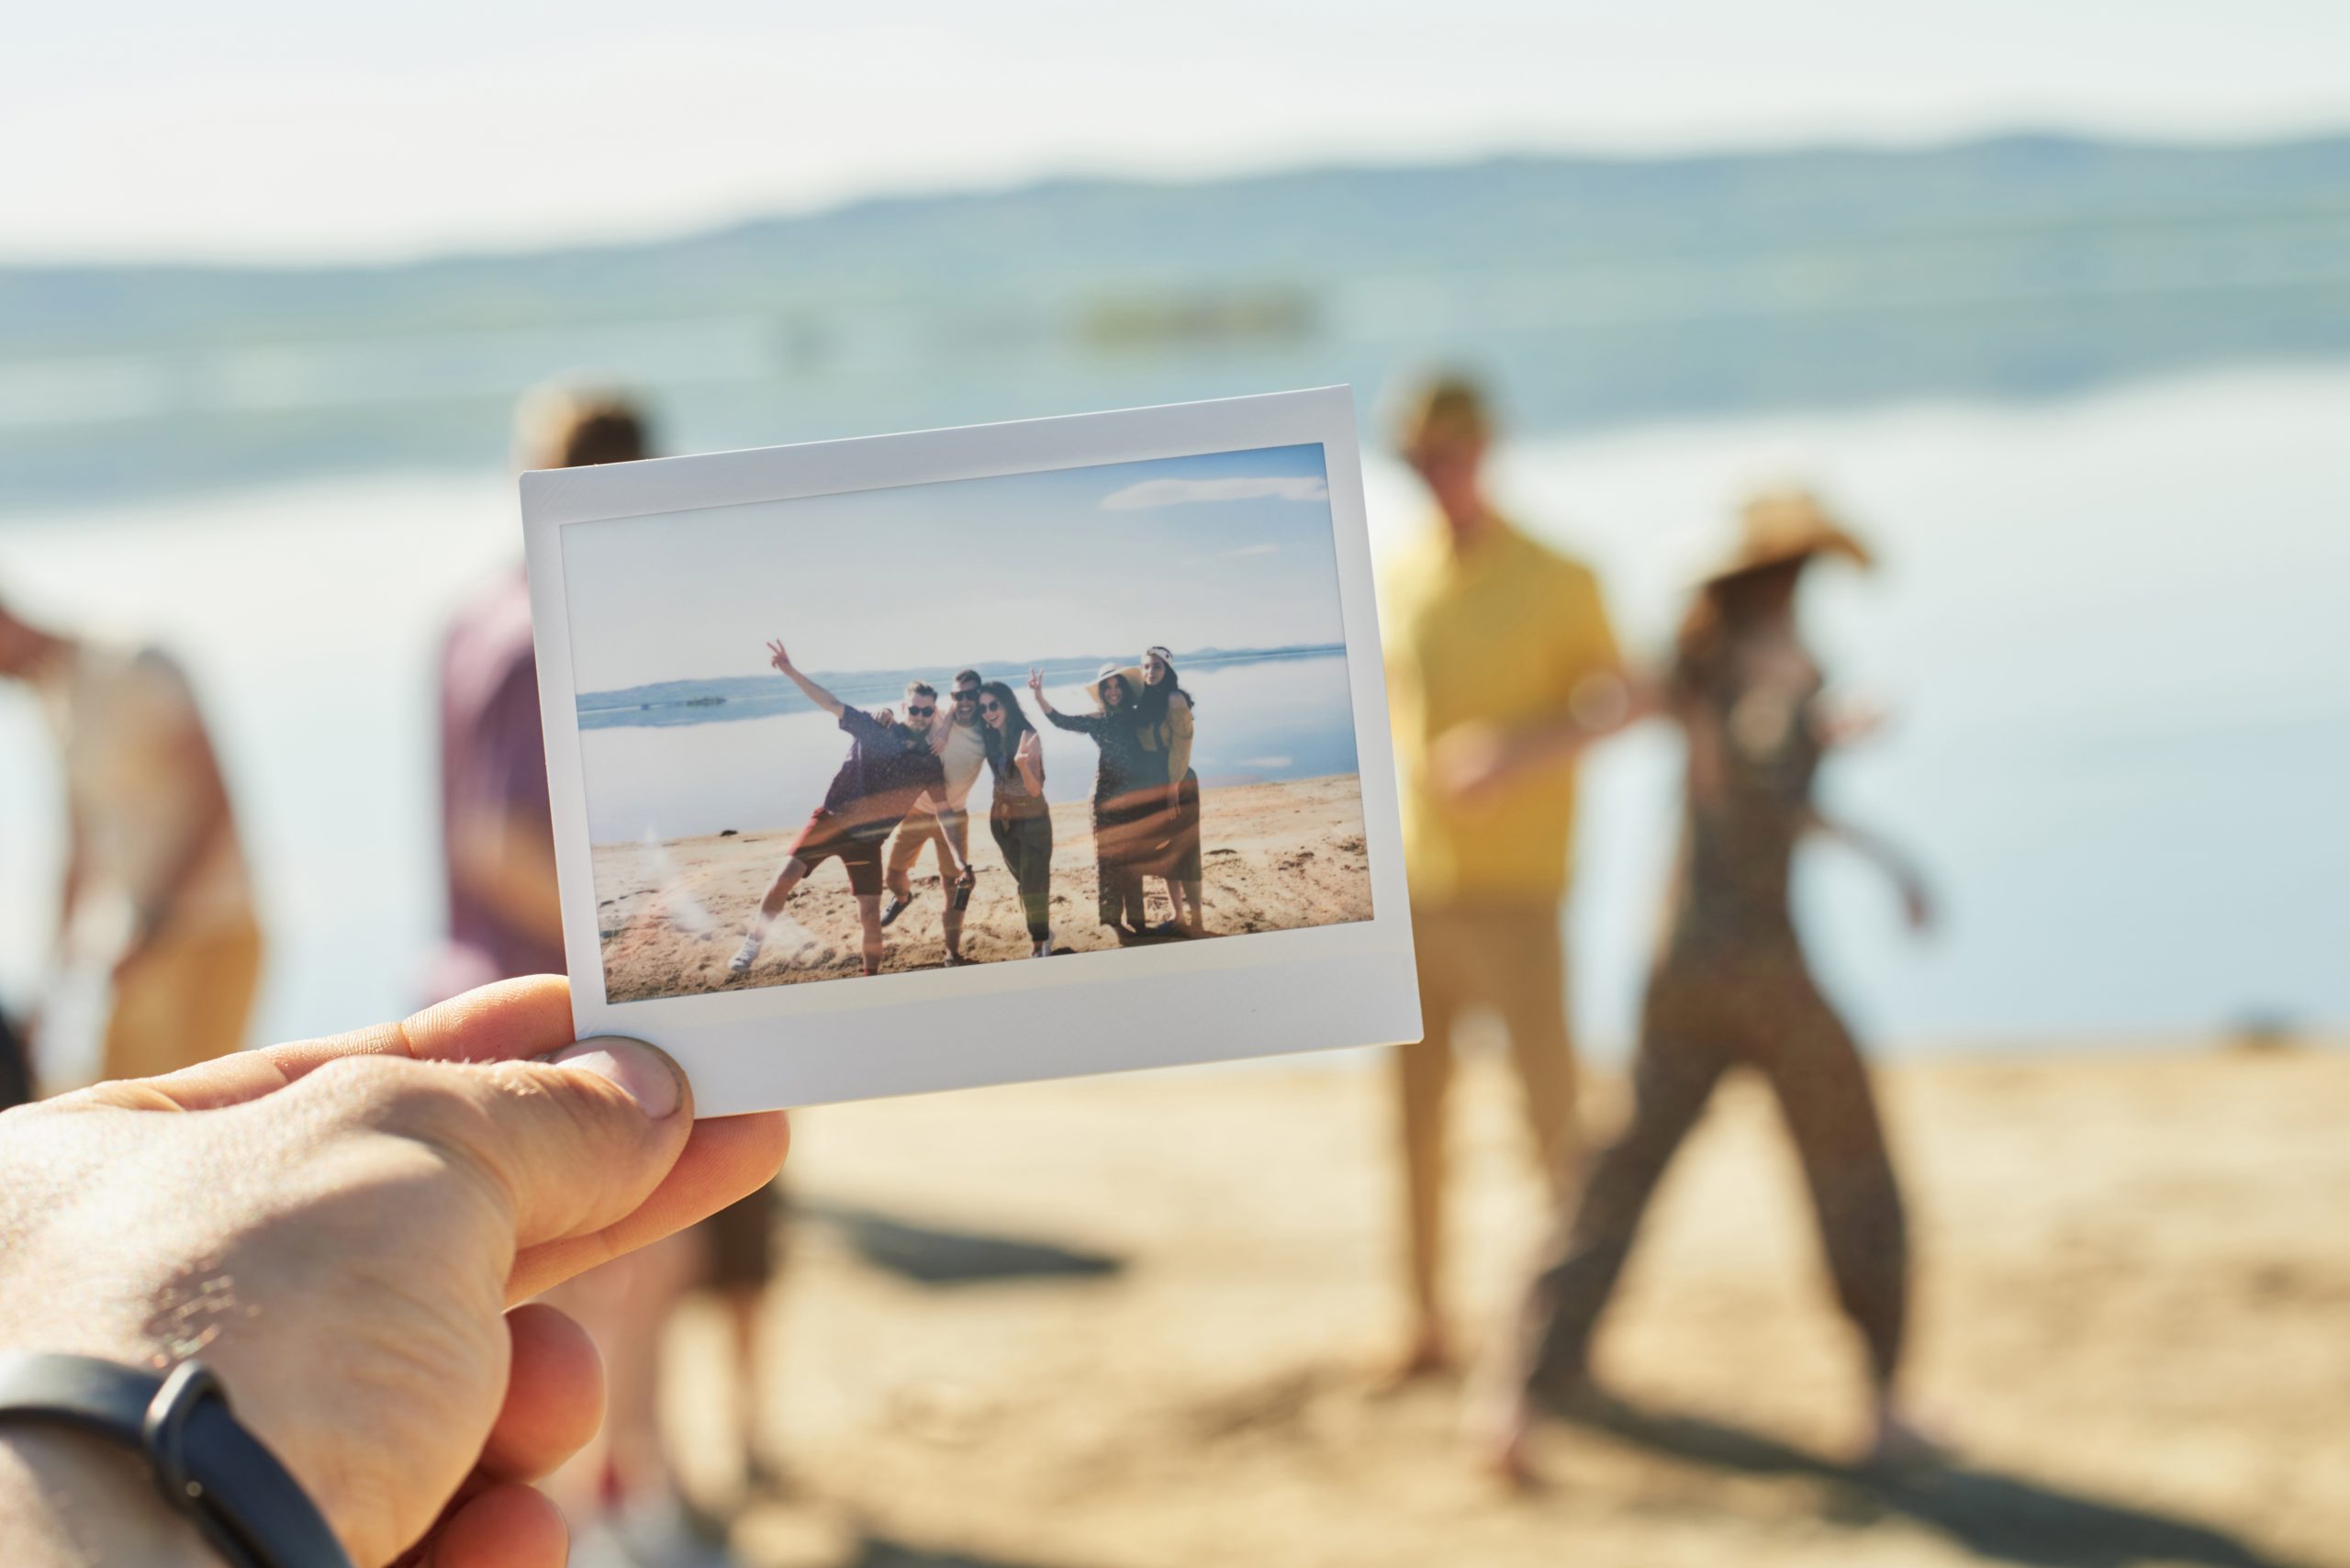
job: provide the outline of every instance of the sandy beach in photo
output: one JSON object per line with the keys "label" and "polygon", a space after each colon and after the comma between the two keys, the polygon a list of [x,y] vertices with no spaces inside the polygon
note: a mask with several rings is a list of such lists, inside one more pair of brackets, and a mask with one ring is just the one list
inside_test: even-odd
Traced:
{"label": "sandy beach in photo", "polygon": [[[646,844],[599,844],[592,852],[607,991],[610,1002],[852,977],[859,973],[856,909],[843,869],[828,862],[793,892],[752,971],[729,975],[726,964],[799,827],[789,827]],[[1203,792],[1204,902],[1211,935],[1226,935],[1369,920],[1372,906],[1358,778],[1349,775],[1211,789]],[[1090,801],[1080,799],[1054,802],[1053,922],[1056,945],[1080,951],[1116,946],[1108,929],[1098,924]],[[971,822],[970,849],[979,878],[966,915],[964,951],[979,962],[1025,958],[1028,945],[1016,889],[981,812]],[[916,902],[890,930],[885,972],[939,967],[946,957],[939,922],[944,899],[933,853],[925,853],[912,876]],[[1163,893],[1151,879],[1153,918],[1168,917]]]}

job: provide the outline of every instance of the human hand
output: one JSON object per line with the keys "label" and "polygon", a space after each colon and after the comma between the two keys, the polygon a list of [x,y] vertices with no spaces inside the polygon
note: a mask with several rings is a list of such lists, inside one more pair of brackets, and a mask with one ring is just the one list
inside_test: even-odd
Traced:
{"label": "human hand", "polygon": [[1439,796],[1455,804],[1472,808],[1490,804],[1515,770],[1515,756],[1508,734],[1497,725],[1474,722],[1459,725],[1439,736],[1430,750],[1428,767],[1430,779]]}
{"label": "human hand", "polygon": [[1037,759],[1041,754],[1041,744],[1036,730],[1029,729],[1024,733],[1015,749],[1015,761]]}
{"label": "human hand", "polygon": [[770,663],[772,667],[780,672],[789,674],[794,667],[785,646],[779,640],[770,640],[767,645],[770,653]]}
{"label": "human hand", "polygon": [[[362,1568],[400,1560],[446,1568],[555,1568],[566,1550],[562,1519],[530,1486],[588,1439],[600,1418],[600,1367],[585,1333],[552,1307],[516,1305],[574,1274],[700,1219],[770,1178],[789,1139],[779,1114],[693,1122],[689,1088],[666,1056],[632,1041],[573,1042],[567,991],[560,978],[541,977],[484,988],[407,1020],[347,1036],[236,1055],[158,1079],[109,1082],[0,1117],[0,1347],[78,1353],[160,1369],[198,1356],[218,1373],[239,1417],[306,1487]],[[79,1450],[33,1456],[17,1432],[0,1432],[0,1559],[43,1562],[17,1534],[43,1506],[8,1495],[42,1459],[79,1462]],[[162,1505],[126,1484],[75,1527],[128,1529]],[[185,1532],[188,1561],[205,1560],[191,1529]]]}
{"label": "human hand", "polygon": [[1830,749],[1852,745],[1868,738],[1883,729],[1890,718],[1888,711],[1882,703],[1866,699],[1851,697],[1819,707],[1814,724],[1814,736],[1821,747]]}
{"label": "human hand", "polygon": [[1045,684],[1043,673],[1040,667],[1032,667],[1027,681],[1027,686],[1031,692],[1041,699]]}

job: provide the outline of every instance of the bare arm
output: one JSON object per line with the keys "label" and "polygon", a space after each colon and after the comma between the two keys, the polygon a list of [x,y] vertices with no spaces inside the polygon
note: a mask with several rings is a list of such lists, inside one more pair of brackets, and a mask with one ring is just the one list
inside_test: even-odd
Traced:
{"label": "bare arm", "polygon": [[781,641],[769,641],[770,665],[792,680],[811,701],[836,719],[841,715],[845,705],[829,691],[808,678],[793,663]]}
{"label": "bare arm", "polygon": [[551,842],[543,823],[526,812],[514,811],[471,810],[453,836],[453,872],[469,890],[487,903],[509,926],[553,947],[562,945],[563,932],[557,874]]}
{"label": "bare arm", "polygon": [[1193,714],[1190,702],[1181,695],[1170,698],[1169,711],[1169,802],[1171,808],[1179,801],[1181,782],[1190,768],[1195,729]]}
{"label": "bare arm", "polygon": [[58,919],[55,935],[58,952],[62,956],[67,933],[71,930],[87,886],[88,872],[87,828],[81,811],[69,807],[68,839],[63,873],[61,880]]}
{"label": "bare arm", "polygon": [[1463,803],[1488,797],[1520,775],[1575,758],[1589,746],[1665,710],[1664,693],[1656,686],[1620,671],[1607,671],[1579,681],[1565,709],[1529,724],[1512,728],[1484,723],[1461,724],[1438,738],[1431,757],[1433,777],[1442,792]]}
{"label": "bare arm", "polygon": [[127,963],[137,957],[165,925],[197,869],[232,823],[231,804],[216,754],[202,725],[191,713],[173,746],[172,766],[196,797],[194,819],[177,848],[151,905],[137,911],[137,926],[121,961]]}
{"label": "bare arm", "polygon": [[1894,845],[1882,836],[1812,809],[1807,811],[1806,827],[1845,845],[1879,868],[1895,884],[1903,900],[1906,917],[1912,929],[1922,932],[1932,924],[1932,905],[1925,880],[1915,864]]}

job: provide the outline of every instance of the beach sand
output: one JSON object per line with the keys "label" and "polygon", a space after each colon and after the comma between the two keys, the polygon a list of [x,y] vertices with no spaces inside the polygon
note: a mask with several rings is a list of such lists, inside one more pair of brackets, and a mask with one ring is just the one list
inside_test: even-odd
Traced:
{"label": "beach sand", "polygon": [[[1670,1177],[1598,1349],[1602,1373],[1642,1406],[1691,1418],[1651,1441],[1561,1427],[1536,1444],[1547,1489],[1508,1495],[1465,1461],[1454,1437],[1460,1388],[1436,1381],[1382,1395],[1370,1372],[1397,1336],[1386,1075],[1330,1066],[1191,1070],[824,1108],[795,1117],[790,1269],[767,1303],[777,1351],[766,1395],[791,1487],[743,1519],[736,1539],[750,1564],[1102,1568],[1658,1564],[2350,1564],[2350,1052],[2311,1050],[2005,1055],[1901,1063],[1881,1075],[1919,1255],[1913,1395],[1966,1457],[1962,1470],[1895,1482],[1841,1466],[1863,1432],[1859,1357],[1822,1282],[1797,1175],[1764,1093],[1734,1080]],[[1465,1336],[1481,1331],[1505,1300],[1540,1222],[1508,1075],[1482,1057],[1460,1078],[1454,1272]],[[716,1314],[703,1308],[678,1322],[677,1401],[697,1480],[714,1473]],[[1586,1109],[1598,1128],[1621,1114],[1620,1083],[1595,1075]]]}
{"label": "beach sand", "polygon": [[[794,890],[751,972],[731,976],[726,968],[755,909],[786,857],[797,823],[785,829],[640,844],[601,844],[593,850],[608,996],[612,1001],[852,977],[860,972],[857,913],[844,869],[827,862]],[[1210,935],[1234,935],[1370,919],[1371,902],[1358,778],[1351,775],[1207,790],[1202,796],[1205,912]],[[1077,951],[1116,946],[1098,921],[1090,803],[1082,800],[1055,803],[1052,919],[1056,944]],[[983,817],[972,818],[969,847],[979,879],[966,916],[964,953],[982,962],[1026,958],[1030,948],[1014,883]],[[912,877],[917,902],[889,931],[884,971],[938,967],[946,956],[939,919],[945,903],[934,850],[925,852]],[[1163,891],[1155,878],[1148,882],[1153,920],[1169,918]]]}

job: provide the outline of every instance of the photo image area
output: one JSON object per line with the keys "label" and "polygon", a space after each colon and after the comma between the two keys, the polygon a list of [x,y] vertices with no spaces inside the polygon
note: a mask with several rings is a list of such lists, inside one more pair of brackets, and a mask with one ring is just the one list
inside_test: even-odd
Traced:
{"label": "photo image area", "polygon": [[[562,563],[602,972],[611,1002],[856,977],[867,971],[873,936],[856,883],[884,913],[879,973],[1209,939],[1371,920],[1371,892],[1324,449],[1310,443],[914,485],[576,524],[565,529]],[[980,703],[955,704],[957,676],[976,671],[993,707],[1009,696],[1034,732],[1041,807],[1010,744],[991,761],[970,743]],[[1133,687],[1155,648],[1182,697],[1139,689],[1106,712],[1097,693],[1102,671]],[[912,745],[904,723],[934,704],[927,743],[938,771],[887,755]],[[767,919],[759,911],[796,853],[806,871]],[[934,809],[944,830],[962,821],[953,855],[930,827]],[[770,663],[775,643],[817,695]],[[958,857],[971,868],[964,908],[956,910]]]}

